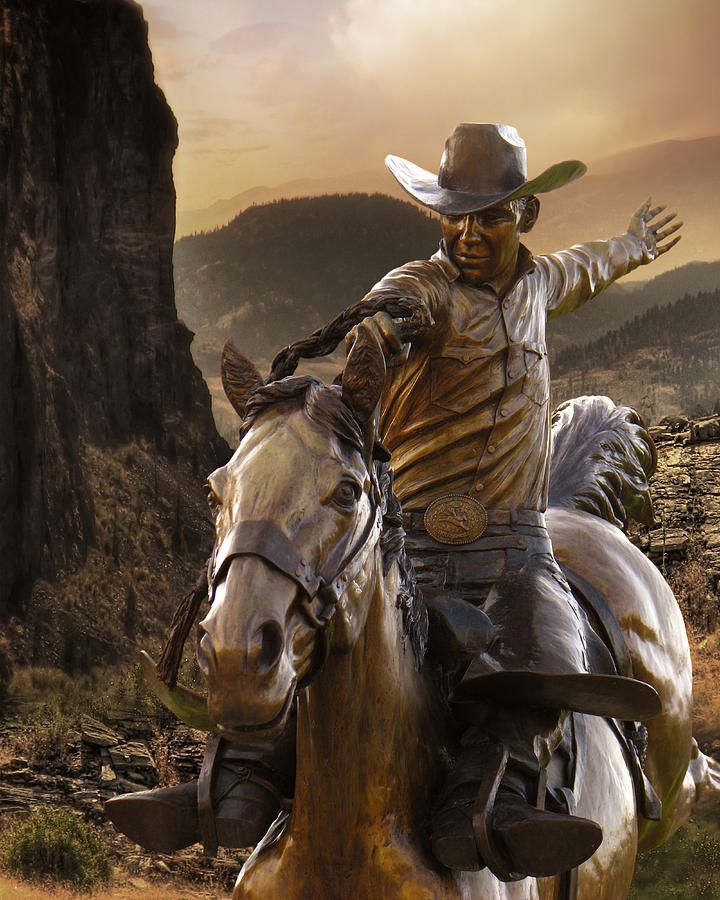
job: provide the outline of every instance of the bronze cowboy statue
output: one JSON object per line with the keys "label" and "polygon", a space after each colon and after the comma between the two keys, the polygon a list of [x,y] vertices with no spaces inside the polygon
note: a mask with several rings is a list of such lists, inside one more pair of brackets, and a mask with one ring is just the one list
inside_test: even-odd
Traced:
{"label": "bronze cowboy statue", "polygon": [[[433,258],[409,263],[387,274],[361,301],[312,338],[286,349],[274,363],[273,380],[292,373],[298,357],[328,353],[345,334],[351,346],[360,329],[373,335],[389,364],[376,428],[393,464],[396,493],[402,503],[406,550],[429,612],[428,658],[442,684],[458,729],[457,757],[439,793],[429,828],[435,858],[449,869],[475,871],[487,866],[503,881],[567,872],[592,856],[602,840],[602,830],[593,820],[573,815],[573,804],[545,798],[545,770],[563,738],[569,710],[634,723],[659,713],[658,696],[649,685],[623,674],[557,565],[546,526],[550,445],[550,390],[545,320],[573,312],[619,277],[667,252],[679,239],[676,225],[648,200],[632,217],[626,234],[534,258],[520,239],[533,228],[539,213],[537,194],[560,188],[586,172],[579,161],[558,162],[533,179],[527,178],[525,145],[515,129],[504,125],[460,124],[448,138],[437,176],[399,157],[387,156],[387,167],[414,199],[441,216],[442,242]],[[292,716],[283,738],[266,746],[211,738],[200,782],[121,796],[106,803],[115,826],[146,847],[169,852],[205,837],[208,845],[245,846],[255,844],[294,794],[294,724]],[[424,327],[408,342],[396,312],[407,307]],[[479,807],[486,829],[472,827]]]}

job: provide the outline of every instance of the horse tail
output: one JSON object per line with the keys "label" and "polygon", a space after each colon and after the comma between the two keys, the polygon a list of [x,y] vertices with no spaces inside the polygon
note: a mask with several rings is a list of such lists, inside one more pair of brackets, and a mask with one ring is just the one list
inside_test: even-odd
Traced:
{"label": "horse tail", "polygon": [[696,790],[696,801],[708,795],[720,795],[720,763],[712,757],[705,755],[699,750],[696,740],[692,738],[691,757],[688,770]]}
{"label": "horse tail", "polygon": [[609,398],[602,396],[584,396],[564,402],[553,414],[549,494],[549,506],[582,510],[598,516],[625,530],[630,517],[650,526],[654,520],[648,482],[657,467],[657,451],[643,421],[636,411],[626,406],[616,406]]}

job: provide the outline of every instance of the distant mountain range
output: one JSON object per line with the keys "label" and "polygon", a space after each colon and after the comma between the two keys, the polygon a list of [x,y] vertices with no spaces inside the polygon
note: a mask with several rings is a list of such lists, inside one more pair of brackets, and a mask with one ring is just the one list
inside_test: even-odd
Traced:
{"label": "distant mountain range", "polygon": [[176,215],[176,238],[207,231],[211,231],[226,224],[242,212],[252,206],[268,204],[280,199],[293,199],[338,194],[364,193],[369,194],[381,193],[407,201],[409,197],[384,168],[376,171],[364,171],[323,179],[306,178],[293,180],[274,186],[257,186],[226,199],[221,199],[206,208],[191,210],[178,209]]}
{"label": "distant mountain range", "polygon": [[[687,141],[667,141],[640,147],[595,161],[584,178],[560,190],[541,196],[541,217],[528,242],[535,252],[547,252],[584,240],[607,237],[624,230],[630,215],[649,195],[679,211],[685,223],[683,241],[670,253],[655,263],[654,274],[697,260],[711,261],[720,258],[720,232],[717,226],[717,211],[720,198],[720,135]],[[407,195],[380,163],[378,169],[326,179],[302,179],[270,187],[257,187],[204,209],[188,211],[177,210],[177,235],[181,236],[222,226],[248,207],[281,199],[356,192],[385,194],[407,200]],[[644,272],[634,277],[640,280],[650,274]]]}

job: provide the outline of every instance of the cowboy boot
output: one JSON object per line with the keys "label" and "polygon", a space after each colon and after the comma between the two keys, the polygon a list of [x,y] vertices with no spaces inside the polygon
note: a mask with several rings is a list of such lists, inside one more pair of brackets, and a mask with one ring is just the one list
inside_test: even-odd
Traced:
{"label": "cowboy boot", "polygon": [[[528,876],[549,876],[572,870],[591,856],[602,841],[602,829],[592,820],[566,814],[564,810],[546,808],[545,767],[561,736],[561,715],[553,710],[515,709],[521,719],[513,723],[508,711],[495,709],[493,714],[495,728],[469,728],[463,736],[456,764],[443,791],[432,825],[432,846],[435,857],[450,869],[476,871],[487,866],[502,881],[513,881]],[[498,739],[498,731],[503,732],[503,740]]]}
{"label": "cowboy boot", "polygon": [[209,736],[199,778],[177,786],[120,795],[105,802],[105,810],[115,828],[146,849],[161,852],[172,852],[202,840],[207,856],[215,856],[218,845],[233,848],[254,846],[263,836],[280,811],[289,808],[294,790],[294,724],[275,746],[251,746],[223,740],[216,733]]}

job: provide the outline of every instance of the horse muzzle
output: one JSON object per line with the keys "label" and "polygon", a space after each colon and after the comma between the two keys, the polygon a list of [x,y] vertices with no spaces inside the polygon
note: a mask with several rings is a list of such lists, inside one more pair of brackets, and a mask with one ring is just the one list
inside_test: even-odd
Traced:
{"label": "horse muzzle", "polygon": [[238,557],[229,564],[224,579],[215,585],[213,601],[209,614],[199,625],[197,654],[199,664],[207,679],[209,713],[223,731],[229,734],[275,731],[283,726],[290,709],[298,676],[298,640],[295,634],[293,610],[297,587],[285,577],[256,557]]}

